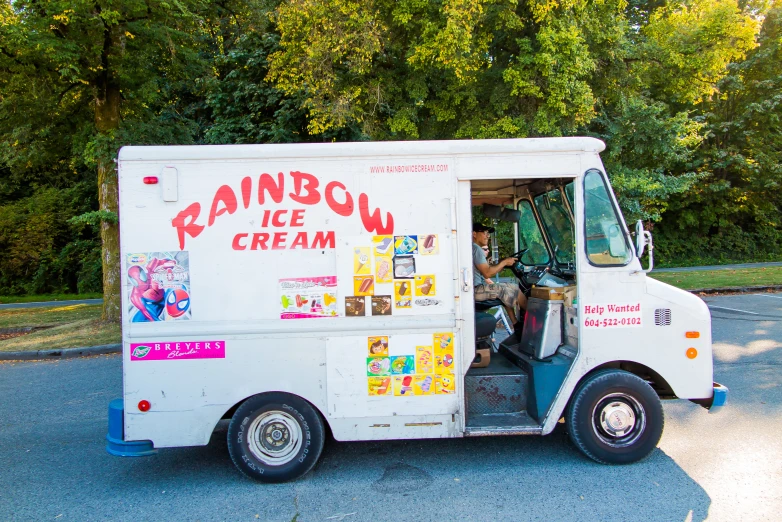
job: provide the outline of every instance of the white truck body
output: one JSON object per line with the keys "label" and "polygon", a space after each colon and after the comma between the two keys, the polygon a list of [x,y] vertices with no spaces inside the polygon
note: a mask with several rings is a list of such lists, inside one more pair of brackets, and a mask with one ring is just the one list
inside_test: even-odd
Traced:
{"label": "white truck body", "polygon": [[[496,433],[550,433],[562,416],[571,394],[584,376],[608,363],[636,363],[664,380],[670,396],[705,400],[713,396],[710,312],[700,298],[647,277],[637,257],[624,266],[594,266],[587,258],[584,246],[584,173],[593,168],[605,173],[599,155],[604,143],[592,138],[555,138],[547,139],[273,145],[124,147],[118,156],[123,318],[124,441],[151,441],[155,448],[206,445],[217,423],[247,398],[267,392],[285,392],[306,399],[322,416],[337,440],[442,438],[492,434],[491,430],[468,429],[464,380],[475,355],[472,242],[472,206],[477,200],[492,200],[491,181],[569,178],[575,182],[575,280],[579,313],[577,353],[550,407],[535,426]],[[416,358],[418,347],[429,347],[437,365],[452,355],[454,373],[439,372]],[[409,305],[395,296],[395,284],[425,289],[430,276],[428,294],[412,295]],[[376,376],[369,372],[372,338],[383,338]],[[392,236],[391,255],[378,253],[386,244],[378,236]],[[628,327],[610,327],[617,317],[628,318]],[[453,337],[449,347],[437,348],[445,333]],[[621,233],[630,238],[620,213]],[[393,249],[401,241],[401,252],[393,259]],[[410,253],[413,238],[418,240],[418,250]],[[699,338],[688,338],[685,332],[699,332]],[[374,280],[361,292],[366,276]],[[607,317],[609,327],[595,327]],[[148,412],[137,407],[146,400]]]}

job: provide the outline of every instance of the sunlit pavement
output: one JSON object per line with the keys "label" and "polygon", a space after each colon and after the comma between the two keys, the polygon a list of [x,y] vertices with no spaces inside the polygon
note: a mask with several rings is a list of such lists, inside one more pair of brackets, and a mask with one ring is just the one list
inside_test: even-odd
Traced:
{"label": "sunlit pavement", "polygon": [[327,443],[321,462],[307,477],[294,483],[268,486],[250,482],[236,471],[227,454],[224,425],[218,428],[209,447],[162,450],[150,458],[122,459],[105,454],[106,411],[109,400],[121,394],[121,357],[105,356],[56,362],[0,364],[0,520],[300,520],[390,521],[511,520],[779,520],[782,507],[782,397],[779,382],[782,359],[782,294],[707,297],[714,319],[715,380],[730,387],[730,403],[715,416],[688,401],[665,402],[666,427],[659,449],[643,463],[620,467],[600,466],[579,455],[560,430],[547,437],[516,437],[387,442]]}

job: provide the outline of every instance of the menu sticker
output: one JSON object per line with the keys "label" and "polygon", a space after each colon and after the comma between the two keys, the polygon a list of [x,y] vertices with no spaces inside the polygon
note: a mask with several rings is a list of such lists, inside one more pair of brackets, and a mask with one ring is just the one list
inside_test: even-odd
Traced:
{"label": "menu sticker", "polygon": [[371,396],[388,396],[392,395],[392,382],[391,377],[368,377],[367,381],[368,387],[368,394]]}
{"label": "menu sticker", "polygon": [[414,284],[412,280],[408,281],[394,281],[394,303],[396,308],[412,308],[412,297]]}
{"label": "menu sticker", "polygon": [[431,296],[436,296],[436,288],[435,283],[436,279],[434,275],[416,275],[414,279],[415,281],[415,295],[420,297]]}
{"label": "menu sticker", "polygon": [[416,353],[415,370],[417,374],[429,374],[433,372],[434,364],[433,346],[416,346]]}
{"label": "menu sticker", "polygon": [[375,259],[375,277],[377,283],[389,283],[393,281],[393,258],[389,256],[377,256]]}
{"label": "menu sticker", "polygon": [[361,296],[345,296],[345,317],[360,317],[366,315],[366,304],[365,297]]}
{"label": "menu sticker", "polygon": [[388,356],[388,336],[372,336],[368,338],[368,354],[370,357],[383,356]]}
{"label": "menu sticker", "polygon": [[370,247],[356,247],[354,250],[354,274],[359,275],[371,275]]}
{"label": "menu sticker", "polygon": [[419,235],[418,238],[420,239],[419,246],[419,253],[422,255],[434,255],[439,254],[439,245],[438,236],[433,234],[426,235]]}
{"label": "menu sticker", "polygon": [[434,380],[435,376],[431,375],[413,375],[413,389],[415,395],[430,395],[434,393]]}
{"label": "menu sticker", "polygon": [[354,295],[359,296],[370,296],[374,294],[374,277],[370,275],[371,276],[354,276]]}

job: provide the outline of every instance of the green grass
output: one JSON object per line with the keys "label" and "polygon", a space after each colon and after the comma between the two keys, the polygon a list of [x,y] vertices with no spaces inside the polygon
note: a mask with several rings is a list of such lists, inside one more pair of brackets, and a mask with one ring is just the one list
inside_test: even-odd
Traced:
{"label": "green grass", "polygon": [[91,346],[119,343],[121,339],[120,324],[111,324],[100,321],[101,305],[75,305],[54,307],[0,310],[0,329],[30,327],[51,326],[45,329],[0,341],[0,351],[18,351]]}
{"label": "green grass", "polygon": [[0,296],[0,304],[21,303],[40,302],[73,300],[92,299],[102,298],[102,293],[87,293],[85,294],[47,294],[28,296]]}
{"label": "green grass", "polygon": [[749,287],[773,285],[782,285],[782,267],[765,267],[763,268],[741,269],[731,270],[731,269],[700,271],[662,272],[653,271],[648,275],[658,280],[685,290],[719,288]]}
{"label": "green grass", "polygon": [[12,328],[32,326],[46,326],[61,325],[86,320],[99,320],[101,316],[101,305],[93,305],[80,304],[73,305],[33,308],[16,308],[0,310],[0,328]]}

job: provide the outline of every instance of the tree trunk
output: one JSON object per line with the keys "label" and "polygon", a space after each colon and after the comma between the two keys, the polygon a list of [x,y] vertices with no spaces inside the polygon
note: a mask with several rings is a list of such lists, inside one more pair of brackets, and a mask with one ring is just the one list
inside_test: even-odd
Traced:
{"label": "tree trunk", "polygon": [[[119,127],[120,117],[120,102],[121,98],[120,87],[110,67],[109,60],[112,53],[120,48],[114,31],[107,28],[104,34],[104,45],[102,55],[102,70],[98,77],[96,88],[95,109],[95,124],[99,133],[105,135],[110,134]],[[119,322],[121,318],[121,272],[119,238],[119,224],[103,220],[101,224],[103,287],[103,301],[102,320],[112,322]],[[109,211],[118,217],[118,181],[112,150],[108,158],[108,150],[99,154],[98,179],[99,209],[103,211]]]}

